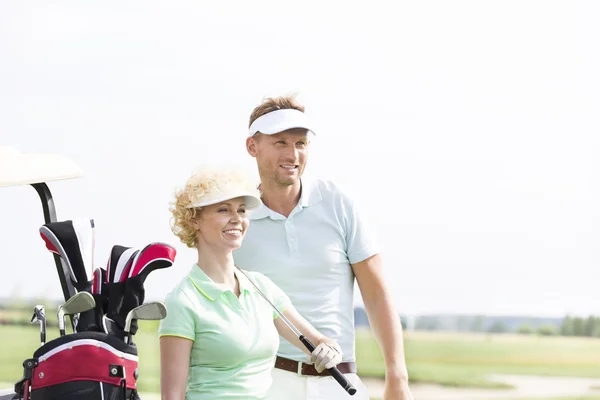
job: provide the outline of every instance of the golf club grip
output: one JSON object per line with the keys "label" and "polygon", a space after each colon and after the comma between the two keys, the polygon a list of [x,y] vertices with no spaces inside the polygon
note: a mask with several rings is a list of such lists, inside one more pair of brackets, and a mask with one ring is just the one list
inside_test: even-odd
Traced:
{"label": "golf club grip", "polygon": [[[353,395],[356,393],[356,389],[352,385],[338,369],[334,365],[334,367],[328,369],[329,372],[334,378],[342,387],[347,392],[351,395]],[[311,353],[315,350],[314,346],[304,335],[300,335],[299,339]]]}

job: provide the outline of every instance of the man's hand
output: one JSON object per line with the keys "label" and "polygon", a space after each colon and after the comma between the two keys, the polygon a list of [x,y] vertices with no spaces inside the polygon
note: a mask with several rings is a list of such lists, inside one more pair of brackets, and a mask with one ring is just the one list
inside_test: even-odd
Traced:
{"label": "man's hand", "polygon": [[342,362],[343,356],[342,352],[338,344],[334,341],[326,341],[322,340],[312,353],[310,357],[312,362],[313,362],[316,370],[320,373],[324,370],[331,368],[337,365]]}
{"label": "man's hand", "polygon": [[406,380],[398,380],[386,379],[384,390],[383,400],[414,400],[409,388],[408,381]]}

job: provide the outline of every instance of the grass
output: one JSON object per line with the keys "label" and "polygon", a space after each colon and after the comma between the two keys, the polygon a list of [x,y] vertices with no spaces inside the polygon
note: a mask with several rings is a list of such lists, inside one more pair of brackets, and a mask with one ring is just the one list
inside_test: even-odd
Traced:
{"label": "grass", "polygon": [[[414,332],[406,332],[405,337],[405,350],[411,383],[436,383],[448,386],[490,388],[507,386],[486,380],[486,375],[494,373],[543,375],[552,376],[571,376],[600,378],[600,340],[589,338],[546,337],[513,335],[460,334]],[[382,354],[369,332],[359,331],[357,335],[357,355],[359,374],[365,376],[380,377],[384,375],[384,366]]]}
{"label": "grass", "polygon": [[[486,375],[492,373],[524,374],[589,377],[600,378],[600,339],[506,335],[462,334],[407,332],[405,336],[405,352],[412,383],[434,383],[455,387],[501,388],[507,386],[486,380]],[[0,381],[15,382],[21,378],[23,359],[30,357],[39,345],[39,331],[36,325],[28,326],[0,326],[0,351],[2,361],[0,365]],[[139,349],[140,367],[139,390],[147,392],[157,392],[159,388],[159,350],[155,322],[140,321],[140,329],[134,339]],[[370,333],[358,331],[356,348],[358,368],[360,376],[383,377],[385,372],[381,352]],[[48,329],[48,341],[58,336],[58,329]],[[600,400],[600,398],[584,397],[580,400]]]}
{"label": "grass", "polygon": [[[543,397],[527,398],[510,398],[505,400],[600,400],[600,395],[586,395],[584,396],[561,397],[541,398]],[[371,398],[371,400],[382,400],[384,399],[376,398]],[[493,399],[496,400],[503,400],[501,399]],[[488,400],[486,399],[481,399],[484,400]]]}
{"label": "grass", "polygon": [[[583,396],[565,397],[561,397],[543,398],[539,397],[531,398],[526,398],[506,399],[509,400],[600,400],[600,396],[596,395],[591,395],[589,396]],[[370,399],[373,400],[382,400],[380,399]],[[493,399],[496,400],[498,399]]]}

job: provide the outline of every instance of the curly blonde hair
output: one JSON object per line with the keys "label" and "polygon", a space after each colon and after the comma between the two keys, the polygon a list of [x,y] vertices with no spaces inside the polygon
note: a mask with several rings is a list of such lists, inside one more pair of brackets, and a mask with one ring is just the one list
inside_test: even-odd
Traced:
{"label": "curly blonde hair", "polygon": [[186,182],[184,187],[175,191],[174,199],[170,204],[169,210],[172,215],[170,223],[172,232],[189,248],[195,248],[197,240],[197,231],[195,227],[196,219],[203,207],[194,207],[190,208],[189,206],[201,200],[205,197],[216,191],[221,191],[222,188],[234,186],[258,197],[260,197],[259,191],[248,173],[242,169],[225,167],[213,168],[202,167],[195,170]]}

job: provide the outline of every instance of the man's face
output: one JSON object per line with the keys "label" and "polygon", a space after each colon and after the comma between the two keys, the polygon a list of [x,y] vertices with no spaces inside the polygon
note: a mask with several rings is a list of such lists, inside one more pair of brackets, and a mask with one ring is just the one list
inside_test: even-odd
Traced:
{"label": "man's face", "polygon": [[248,151],[250,155],[256,158],[260,175],[263,180],[267,179],[280,185],[287,186],[292,185],[299,181],[305,168],[308,156],[308,133],[306,129],[292,129],[271,135],[267,135],[258,133],[255,137],[249,137],[246,142]]}

